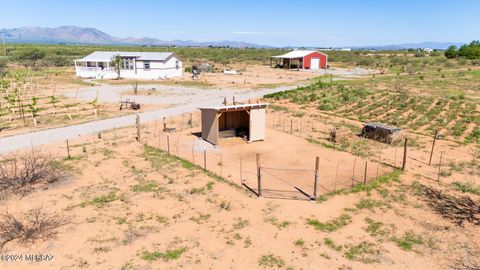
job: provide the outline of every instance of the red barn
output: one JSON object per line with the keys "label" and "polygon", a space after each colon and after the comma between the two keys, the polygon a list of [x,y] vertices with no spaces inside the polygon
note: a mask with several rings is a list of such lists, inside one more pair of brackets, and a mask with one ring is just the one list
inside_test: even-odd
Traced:
{"label": "red barn", "polygon": [[271,58],[270,65],[272,68],[272,63],[276,63],[274,67],[286,68],[291,69],[291,68],[300,69],[314,69],[327,68],[327,64],[328,56],[323,53],[315,51],[303,50],[294,50],[283,55],[273,56]]}

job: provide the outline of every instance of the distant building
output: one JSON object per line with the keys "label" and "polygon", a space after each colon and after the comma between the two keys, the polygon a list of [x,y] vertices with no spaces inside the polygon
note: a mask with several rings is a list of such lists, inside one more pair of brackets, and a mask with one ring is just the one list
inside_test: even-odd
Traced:
{"label": "distant building", "polygon": [[427,53],[432,53],[433,51],[433,49],[429,48],[423,48],[423,51]]}
{"label": "distant building", "polygon": [[340,49],[340,51],[352,51],[352,49],[350,48],[344,48]]}
{"label": "distant building", "polygon": [[76,76],[82,78],[105,79],[112,79],[118,76],[117,72],[112,65],[112,61],[118,54],[122,59],[120,71],[120,77],[130,79],[164,79],[181,76],[183,75],[183,63],[173,52],[125,52],[103,51],[97,51],[80,59],[75,60]]}
{"label": "distant building", "polygon": [[329,57],[325,54],[317,51],[301,50],[295,50],[284,54],[271,57],[270,66],[272,67],[272,64],[276,64],[273,67],[278,67],[290,69],[292,68],[299,69],[314,69],[327,68],[328,63],[327,62]]}

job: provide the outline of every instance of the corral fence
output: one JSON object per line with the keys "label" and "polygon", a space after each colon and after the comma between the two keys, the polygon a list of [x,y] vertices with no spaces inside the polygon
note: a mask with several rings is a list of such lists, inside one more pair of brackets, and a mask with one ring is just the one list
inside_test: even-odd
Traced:
{"label": "corral fence", "polygon": [[333,161],[316,157],[312,158],[311,164],[300,168],[279,166],[274,162],[275,158],[264,153],[244,154],[229,148],[216,147],[200,138],[199,134],[193,133],[190,127],[200,126],[200,123],[194,114],[187,113],[170,119],[165,119],[143,124],[137,117],[135,138],[141,143],[164,151],[168,154],[186,160],[239,186],[245,187],[257,196],[272,198],[314,200],[319,196],[342,189],[349,189],[358,184],[364,184],[372,181],[380,176],[391,172],[393,168],[374,161],[357,157],[343,157]]}
{"label": "corral fence", "polygon": [[[402,141],[391,145],[374,141],[358,136],[352,136],[354,142],[360,145],[367,144],[372,147],[368,149],[369,153],[355,153],[364,156],[368,156],[368,160],[376,162],[397,169],[418,168],[415,173],[431,180],[439,181],[453,174],[455,175],[450,180],[455,181],[473,183],[480,183],[480,166],[474,157],[469,160],[462,159],[458,160],[455,158],[456,152],[447,150],[442,151],[438,150],[439,144],[448,145],[449,141],[441,140],[441,136],[436,130],[431,139],[430,144],[425,145],[426,150],[420,150],[415,148],[416,144],[415,140]],[[330,139],[330,131],[339,126],[343,126],[352,130],[359,129],[344,122],[344,118],[338,118],[334,115],[322,114],[313,114],[307,115],[286,109],[280,106],[271,106],[267,111],[267,126],[271,129],[304,138],[314,143],[318,143],[331,148],[339,150],[344,150],[341,142],[335,142]],[[455,174],[455,170],[467,172],[463,173]],[[476,151],[474,145],[470,151],[473,153]]]}

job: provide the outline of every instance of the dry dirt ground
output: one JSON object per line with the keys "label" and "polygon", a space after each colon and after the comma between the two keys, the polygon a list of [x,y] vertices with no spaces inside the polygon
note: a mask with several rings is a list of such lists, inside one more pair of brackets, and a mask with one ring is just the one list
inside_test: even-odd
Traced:
{"label": "dry dirt ground", "polygon": [[[175,78],[165,81],[154,81],[155,83],[171,85],[176,85],[195,86],[207,88],[227,88],[240,89],[263,88],[269,88],[281,86],[297,85],[302,83],[306,83],[310,80],[317,77],[329,74],[342,78],[351,78],[378,73],[376,70],[361,68],[340,68],[332,67],[327,70],[323,69],[317,70],[290,70],[271,68],[267,66],[257,65],[235,65],[230,68],[237,71],[238,75],[229,75],[221,72],[211,73],[201,73],[197,80],[192,80],[191,73],[185,72],[183,77]],[[136,82],[132,80],[108,80],[104,82],[111,84],[131,84]],[[142,84],[146,83],[150,83],[153,81],[136,81]]]}
{"label": "dry dirt ground", "polygon": [[[190,96],[208,94],[207,89],[225,90],[227,94],[238,90],[247,91],[255,91],[255,89],[291,87],[298,84],[306,83],[311,79],[322,75],[315,72],[287,71],[261,66],[243,66],[242,75],[226,75],[222,73],[207,73],[200,75],[198,80],[193,81],[187,73],[182,77],[164,81],[152,80],[141,81],[121,80],[100,81],[90,80],[83,80],[76,78],[72,69],[61,71],[45,71],[49,76],[33,77],[28,77],[29,87],[21,87],[20,96],[24,103],[25,119],[24,122],[19,110],[0,116],[0,137],[62,126],[71,125],[118,116],[135,113],[135,111],[128,110],[118,111],[120,100],[136,100],[141,103],[142,107],[140,111],[150,111],[167,107],[178,102],[173,99],[162,99],[164,95],[171,96],[173,92],[175,95]],[[29,107],[33,98],[37,99],[38,116],[35,117],[36,126]],[[338,75],[352,75],[358,73],[341,69]],[[140,90],[138,95],[133,95],[133,83],[137,83]],[[57,103],[52,106],[52,95],[57,99]],[[0,105],[7,106],[2,98]],[[114,92],[121,88],[121,93]],[[97,114],[95,114],[95,105],[97,109]],[[159,87],[158,91],[152,90]],[[183,93],[185,88],[187,93]],[[162,90],[167,89],[166,93]],[[186,101],[178,99],[182,102]]]}
{"label": "dry dirt ground", "polygon": [[[478,196],[470,195],[470,204],[454,204],[465,194],[452,191],[445,183],[430,180],[409,170],[402,174],[395,172],[352,191],[337,192],[318,202],[279,199],[259,198],[235,181],[229,181],[229,171],[222,171],[224,178],[208,173],[184,160],[180,160],[156,149],[158,136],[147,130],[142,137],[150,146],[135,142],[135,128],[126,128],[102,134],[101,139],[93,136],[80,138],[71,142],[71,159],[61,160],[66,154],[65,144],[48,145],[42,149],[60,157],[59,167],[69,173],[59,181],[42,187],[31,187],[30,192],[22,195],[9,195],[1,201],[2,207],[12,213],[25,212],[39,205],[67,220],[66,224],[58,228],[56,237],[33,243],[6,242],[1,254],[54,254],[53,262],[1,262],[1,269],[287,269],[448,269],[462,264],[478,266],[479,237],[478,218]],[[296,160],[303,154],[307,169],[313,166],[312,156],[320,152],[322,161],[349,154],[306,143],[304,138],[268,129],[268,135],[275,147],[267,147],[273,156],[279,155],[278,145],[292,147],[291,157],[279,156],[278,160]],[[228,150],[249,155],[263,149],[262,143],[241,144],[237,142],[223,148],[226,154]],[[201,165],[201,144],[195,163]],[[295,153],[296,145],[302,150]],[[229,161],[225,156],[226,167]]]}

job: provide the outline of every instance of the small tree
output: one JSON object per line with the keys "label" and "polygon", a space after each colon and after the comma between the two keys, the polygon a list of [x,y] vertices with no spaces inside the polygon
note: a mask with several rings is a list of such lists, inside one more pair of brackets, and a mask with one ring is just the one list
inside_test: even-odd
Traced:
{"label": "small tree", "polygon": [[448,59],[456,58],[458,55],[458,48],[454,45],[450,46],[449,46],[447,50],[445,52],[445,57],[450,58]]}
{"label": "small tree", "polygon": [[122,62],[122,59],[120,55],[118,54],[114,56],[113,55],[111,62],[112,66],[116,72],[117,74],[117,79],[120,79],[120,74]]}
{"label": "small tree", "polygon": [[29,110],[30,112],[33,120],[34,126],[37,126],[37,122],[36,117],[38,116],[39,108],[37,106],[37,102],[38,98],[34,96],[33,96],[29,105],[28,104]]}

